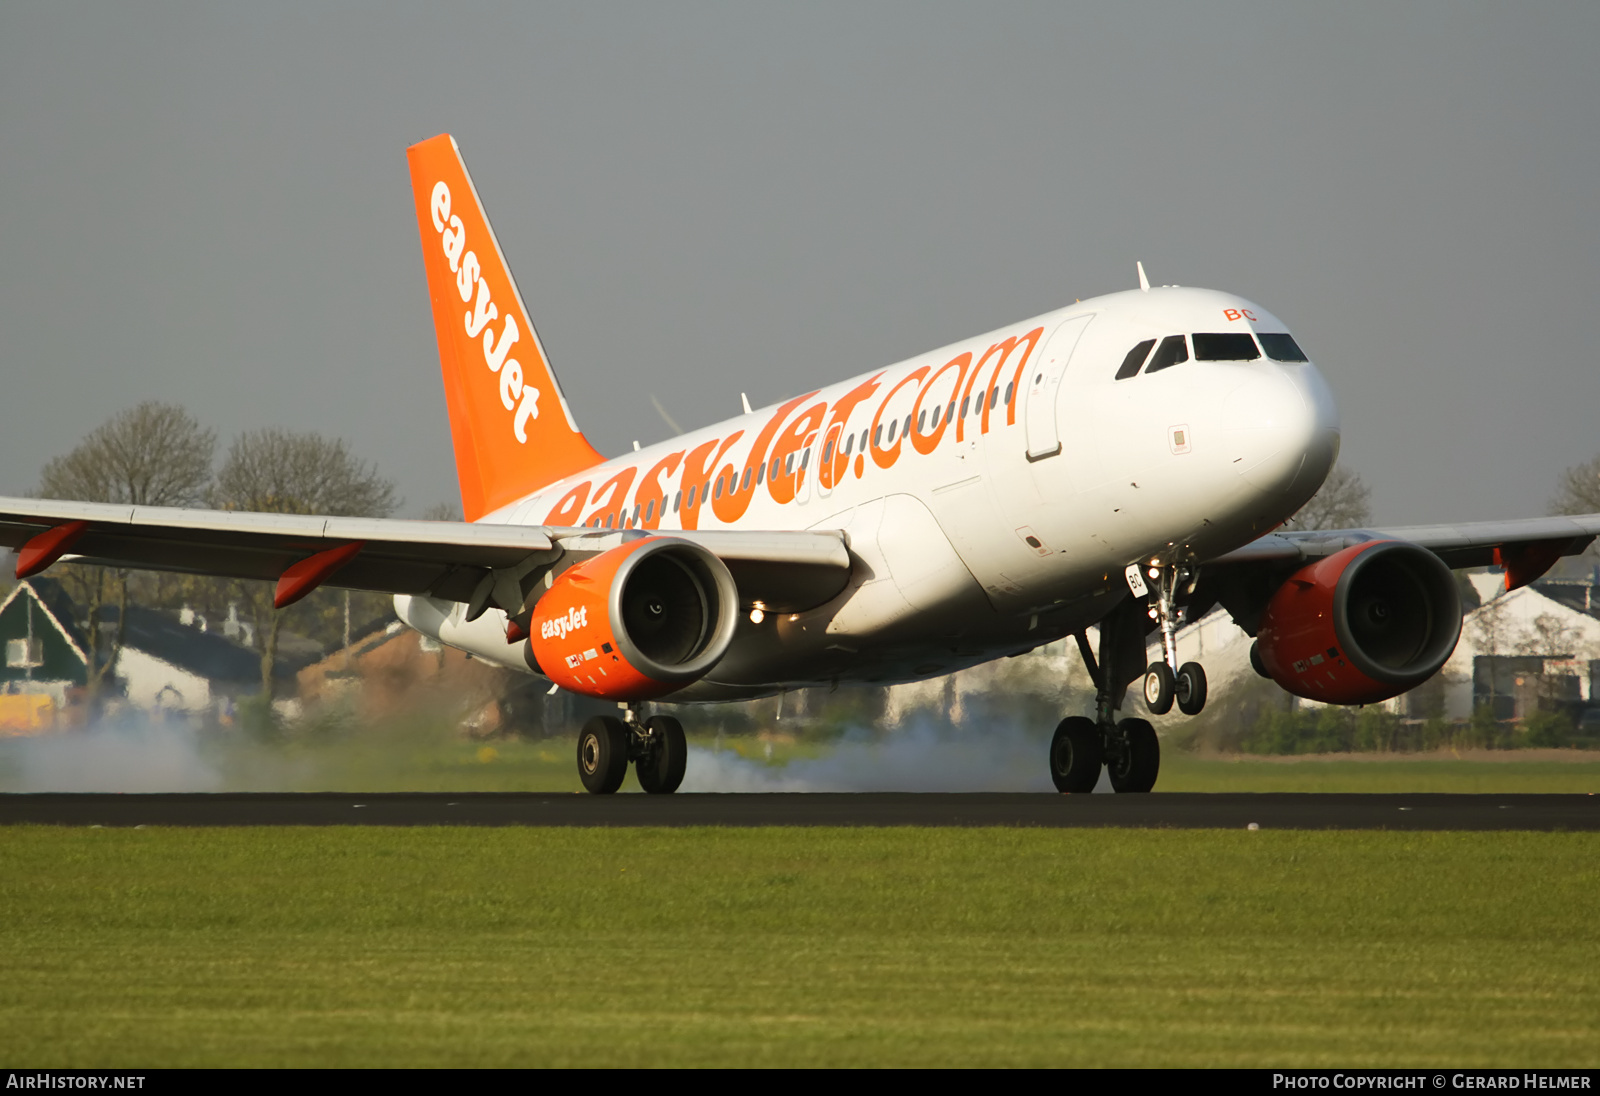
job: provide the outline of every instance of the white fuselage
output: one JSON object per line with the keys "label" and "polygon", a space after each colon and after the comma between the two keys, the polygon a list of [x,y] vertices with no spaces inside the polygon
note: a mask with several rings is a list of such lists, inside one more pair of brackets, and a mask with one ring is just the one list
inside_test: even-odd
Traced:
{"label": "white fuselage", "polygon": [[[1162,286],[1099,297],[618,457],[485,516],[485,523],[658,529],[842,529],[847,533],[854,571],[843,593],[805,613],[744,615],[731,649],[708,676],[668,699],[689,701],[758,696],[783,688],[840,681],[895,682],[936,675],[1034,647],[1096,621],[1126,592],[1122,570],[1136,561],[1202,561],[1248,542],[1282,523],[1319,488],[1338,452],[1338,418],[1324,379],[1307,361],[1198,360],[1188,338],[1186,362],[1117,380],[1131,349],[1148,340],[1202,333],[1283,333],[1285,326],[1251,302],[1217,291]],[[453,604],[402,598],[396,604],[408,623],[487,660],[526,670],[497,610],[468,625]]]}

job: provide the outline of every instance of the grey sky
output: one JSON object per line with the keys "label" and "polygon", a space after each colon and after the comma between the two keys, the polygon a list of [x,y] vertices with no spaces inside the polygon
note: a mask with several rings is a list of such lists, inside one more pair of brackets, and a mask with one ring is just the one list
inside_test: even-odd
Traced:
{"label": "grey sky", "polygon": [[396,479],[412,513],[456,493],[404,147],[443,130],[455,133],[580,423],[607,454],[666,435],[651,393],[687,428],[737,413],[741,389],[758,404],[1133,282],[1136,257],[1157,281],[1233,289],[1281,315],[1329,378],[1344,417],[1344,460],[1373,486],[1377,518],[1395,523],[1541,514],[1562,468],[1600,452],[1600,338],[1592,321],[1599,272],[1600,6],[1285,5],[686,5],[228,7],[0,5],[0,493],[31,488],[41,465],[111,414],[145,397],[182,402],[226,438],[242,429],[276,425],[343,435]]}

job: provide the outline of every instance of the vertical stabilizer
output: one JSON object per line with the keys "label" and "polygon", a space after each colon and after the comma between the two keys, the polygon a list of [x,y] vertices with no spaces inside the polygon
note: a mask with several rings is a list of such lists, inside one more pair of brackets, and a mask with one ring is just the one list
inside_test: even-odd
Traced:
{"label": "vertical stabilizer", "polygon": [[452,136],[444,133],[407,149],[465,519],[472,521],[540,487],[603,461],[575,425]]}

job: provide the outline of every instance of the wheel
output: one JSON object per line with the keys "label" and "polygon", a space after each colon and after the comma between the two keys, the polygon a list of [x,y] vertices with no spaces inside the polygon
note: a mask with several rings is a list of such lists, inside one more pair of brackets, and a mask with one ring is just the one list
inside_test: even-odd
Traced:
{"label": "wheel", "polygon": [[1176,678],[1175,689],[1177,704],[1183,714],[1192,716],[1200,713],[1204,708],[1207,697],[1207,681],[1204,669],[1198,662],[1188,662],[1180,667]]}
{"label": "wheel", "polygon": [[1102,765],[1101,735],[1097,726],[1092,720],[1082,717],[1069,717],[1060,722],[1053,736],[1050,752],[1051,776],[1059,792],[1067,793],[1090,793],[1098,781]]}
{"label": "wheel", "polygon": [[645,721],[652,745],[646,754],[635,761],[635,771],[641,786],[646,793],[667,794],[676,791],[684,778],[686,763],[686,740],[681,724],[677,719],[666,716],[654,716]]}
{"label": "wheel", "polygon": [[1159,743],[1153,727],[1145,720],[1133,718],[1121,721],[1116,728],[1122,747],[1107,763],[1108,774],[1113,788],[1118,793],[1143,793],[1152,790],[1158,776],[1160,759]]}
{"label": "wheel", "polygon": [[1144,680],[1144,697],[1148,710],[1154,714],[1163,715],[1171,710],[1175,691],[1175,681],[1171,668],[1164,662],[1154,662],[1149,665]]}
{"label": "wheel", "polygon": [[1259,640],[1252,643],[1249,652],[1249,660],[1253,669],[1261,678],[1272,678],[1267,670],[1259,652]]}
{"label": "wheel", "polygon": [[586,790],[594,794],[610,794],[616,792],[625,778],[627,769],[627,730],[620,721],[612,717],[596,716],[585,723],[578,740],[577,755],[579,774]]}

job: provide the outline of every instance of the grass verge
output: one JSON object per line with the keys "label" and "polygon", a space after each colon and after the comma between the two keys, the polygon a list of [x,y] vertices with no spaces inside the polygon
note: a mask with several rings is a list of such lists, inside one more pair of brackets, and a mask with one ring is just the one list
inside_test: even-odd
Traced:
{"label": "grass verge", "polygon": [[564,830],[508,829],[71,830],[7,829],[0,851],[0,1021],[10,1062],[17,1066],[514,1065],[1224,1065],[1593,1066],[1600,1051],[1600,925],[1593,917],[1600,835],[1018,830]]}

